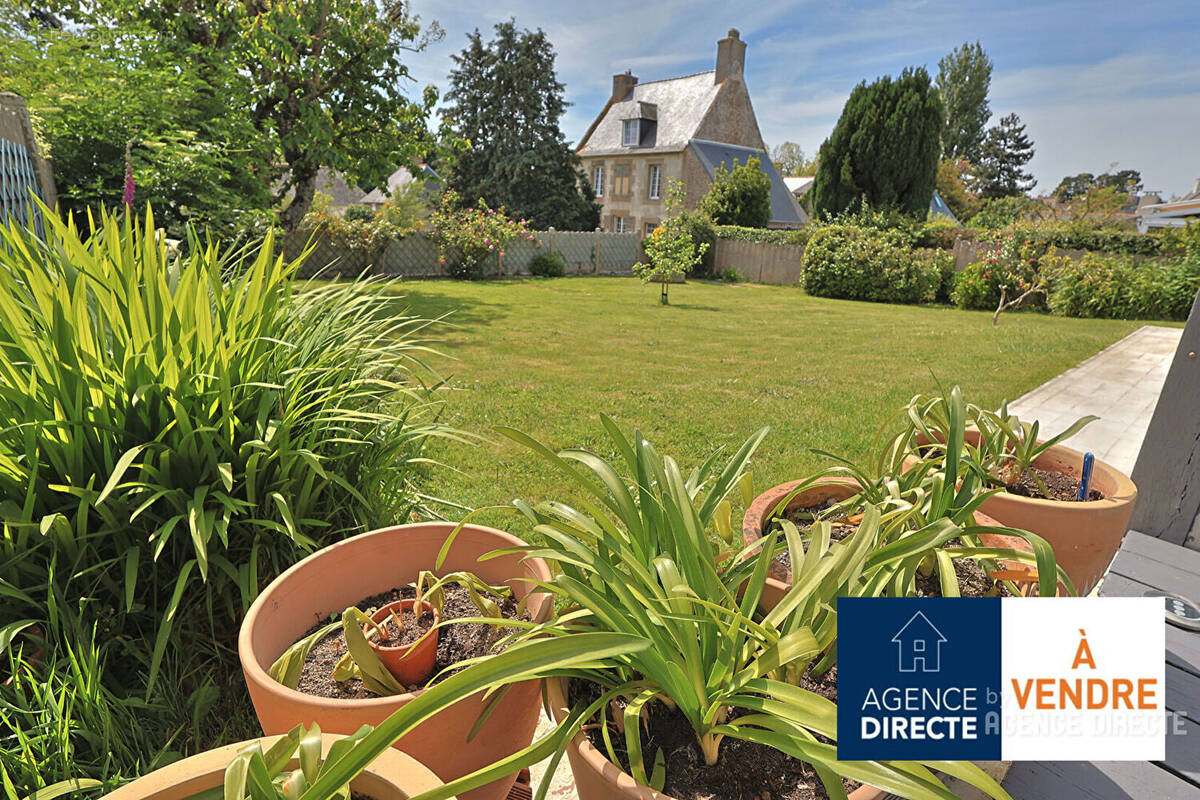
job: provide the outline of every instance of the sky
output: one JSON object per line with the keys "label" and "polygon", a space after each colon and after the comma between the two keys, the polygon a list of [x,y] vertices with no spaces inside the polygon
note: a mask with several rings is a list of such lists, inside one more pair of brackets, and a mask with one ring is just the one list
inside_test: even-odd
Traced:
{"label": "sky", "polygon": [[478,27],[486,35],[495,23],[512,17],[521,28],[542,28],[556,48],[558,77],[571,104],[561,124],[567,140],[578,141],[610,95],[612,75],[629,69],[644,82],[713,69],[717,40],[736,27],[748,45],[745,77],[766,144],[795,141],[811,156],[834,127],[848,93],[860,82],[922,64],[934,75],[940,58],[963,41],[980,41],[994,63],[990,100],[993,122],[1013,111],[1021,117],[1037,150],[1029,168],[1038,182],[1034,194],[1052,191],[1064,175],[1106,172],[1112,164],[1141,171],[1146,189],[1169,196],[1190,191],[1200,175],[1200,59],[1195,58],[1195,38],[1200,29],[1200,0],[1077,0],[1070,2],[1015,0],[810,0],[806,2],[763,0],[750,6],[728,0],[560,2],[529,0],[412,0],[412,9],[426,21],[438,20],[447,36],[408,60],[418,86],[446,87],[452,56],[466,45],[466,35]]}

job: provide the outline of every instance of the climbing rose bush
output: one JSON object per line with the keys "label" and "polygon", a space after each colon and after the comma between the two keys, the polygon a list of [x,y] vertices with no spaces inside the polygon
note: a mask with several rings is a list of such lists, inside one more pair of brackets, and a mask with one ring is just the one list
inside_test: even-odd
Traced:
{"label": "climbing rose bush", "polygon": [[505,215],[503,207],[497,209],[491,208],[480,198],[474,207],[463,209],[458,194],[448,190],[443,196],[440,207],[433,215],[431,221],[434,239],[439,248],[439,258],[444,269],[453,277],[465,279],[483,278],[485,261],[493,255],[503,259],[505,249],[514,241],[520,238],[534,240],[534,235],[528,228],[527,220],[512,220]]}

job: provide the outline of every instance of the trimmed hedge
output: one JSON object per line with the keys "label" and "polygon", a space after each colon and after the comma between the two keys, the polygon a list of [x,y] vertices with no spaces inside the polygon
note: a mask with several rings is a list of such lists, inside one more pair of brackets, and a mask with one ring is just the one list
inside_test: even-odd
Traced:
{"label": "trimmed hedge", "polygon": [[905,237],[889,231],[872,231],[849,225],[831,225],[818,230],[810,240],[804,254],[801,284],[810,295],[823,297],[909,304],[935,301],[942,288],[944,263],[931,256],[918,254],[909,248]]}
{"label": "trimmed hedge", "polygon": [[774,229],[752,228],[728,225],[718,225],[714,227],[716,238],[783,245],[806,245],[813,233],[813,229],[787,230]]}
{"label": "trimmed hedge", "polygon": [[1200,263],[1186,260],[1168,266],[1137,261],[1126,256],[1107,256],[1090,253],[1077,261],[1067,260],[1052,274],[1049,307],[1053,313],[1073,317],[1095,317],[1125,319],[1186,319],[1200,286]]}

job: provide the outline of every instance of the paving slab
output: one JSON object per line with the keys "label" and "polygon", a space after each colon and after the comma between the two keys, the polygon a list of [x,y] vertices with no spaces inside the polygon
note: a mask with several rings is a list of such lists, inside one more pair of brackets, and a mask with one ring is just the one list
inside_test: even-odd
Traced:
{"label": "paving slab", "polygon": [[1176,349],[1182,335],[1182,329],[1159,326],[1143,326],[1107,348],[1010,403],[1008,408],[1024,420],[1041,419],[1041,429],[1053,436],[1081,416],[1092,414],[1101,417],[1064,443],[1077,450],[1089,451],[1126,474],[1131,473]]}

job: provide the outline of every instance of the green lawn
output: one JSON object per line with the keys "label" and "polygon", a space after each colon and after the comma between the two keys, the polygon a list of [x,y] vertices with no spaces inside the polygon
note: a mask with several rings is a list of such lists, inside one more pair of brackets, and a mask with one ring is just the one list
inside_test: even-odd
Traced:
{"label": "green lawn", "polygon": [[[672,306],[658,304],[659,288],[631,278],[584,278],[497,282],[413,282],[389,286],[416,314],[437,315],[452,311],[456,327],[443,332],[443,348],[456,359],[441,364],[450,381],[447,421],[483,435],[499,424],[517,427],[555,447],[598,446],[602,434],[597,415],[608,412],[625,428],[639,427],[661,451],[691,467],[716,445],[735,446],[761,425],[772,429],[753,466],[757,489],[797,477],[817,464],[812,447],[857,457],[866,454],[880,425],[915,393],[936,391],[937,382],[962,385],[969,400],[992,406],[1025,392],[1139,327],[1140,322],[1068,319],[1030,313],[1005,314],[993,329],[989,313],[817,299],[793,287],[691,283],[671,288]],[[563,482],[514,443],[494,439],[477,447],[439,443],[430,454],[448,466],[430,469],[428,492],[470,507],[563,496]]]}

